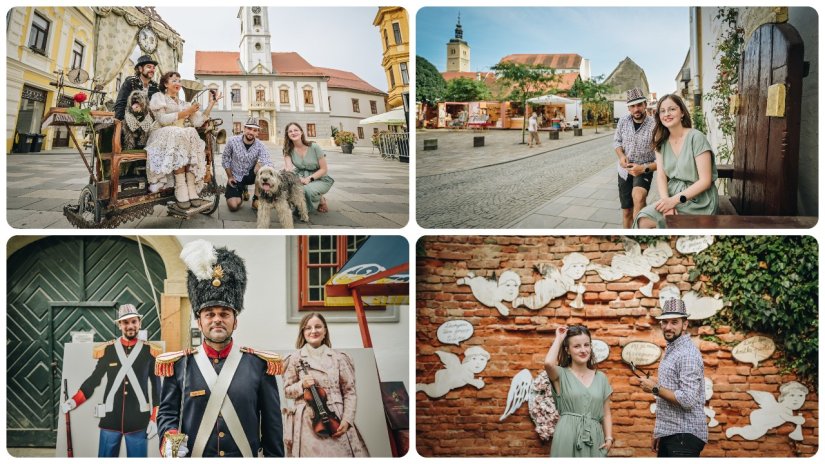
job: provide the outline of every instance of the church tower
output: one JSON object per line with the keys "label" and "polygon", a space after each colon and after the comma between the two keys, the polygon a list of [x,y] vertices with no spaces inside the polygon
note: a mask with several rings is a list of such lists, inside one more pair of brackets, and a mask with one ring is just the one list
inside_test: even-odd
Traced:
{"label": "church tower", "polygon": [[260,74],[273,74],[271,52],[271,37],[269,32],[268,15],[267,7],[253,6],[244,6],[239,9],[238,18],[241,22],[240,56],[241,64],[247,73]]}
{"label": "church tower", "polygon": [[455,30],[455,37],[450,40],[447,45],[447,66],[446,71],[470,72],[470,47],[468,43],[463,40],[463,32],[460,20],[460,12]]}

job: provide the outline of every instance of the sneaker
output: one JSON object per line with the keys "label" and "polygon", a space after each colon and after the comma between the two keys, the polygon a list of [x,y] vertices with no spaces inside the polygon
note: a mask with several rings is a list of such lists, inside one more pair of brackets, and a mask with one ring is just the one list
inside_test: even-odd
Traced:
{"label": "sneaker", "polygon": [[248,190],[244,190],[242,193],[242,200],[245,201],[249,201],[249,194]]}

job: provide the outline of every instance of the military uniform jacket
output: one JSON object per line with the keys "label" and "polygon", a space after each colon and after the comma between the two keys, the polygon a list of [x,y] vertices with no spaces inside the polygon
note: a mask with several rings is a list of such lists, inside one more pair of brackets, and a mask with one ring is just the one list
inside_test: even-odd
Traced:
{"label": "military uniform jacket", "polygon": [[[133,75],[126,78],[119,89],[114,109],[116,119],[123,121],[125,116],[125,111],[128,98],[132,91],[137,90],[144,90],[143,84],[139,76]],[[150,101],[152,96],[159,91],[158,85],[154,80],[150,80],[148,87],[148,100]]]}
{"label": "military uniform jacket", "polygon": [[[100,356],[94,371],[83,383],[77,393],[73,398],[78,406],[92,396],[94,391],[100,384],[103,376],[106,375],[107,381],[102,402],[105,402],[113,388],[115,389],[113,409],[100,419],[99,427],[124,433],[143,431],[147,428],[152,409],[150,406],[145,412],[141,412],[141,402],[145,404],[150,390],[152,399],[156,404],[159,398],[160,384],[160,378],[155,375],[155,355],[150,344],[144,342],[140,352],[132,367],[141,384],[144,398],[139,398],[129,380],[126,376],[119,385],[111,385],[120,369],[121,365],[115,349],[114,343],[121,343],[122,338],[102,345],[102,357],[100,355],[101,345],[95,349],[95,357]],[[129,347],[130,342],[122,343],[126,355],[131,357],[133,348],[138,345],[135,338]]]}
{"label": "military uniform jacket", "polygon": [[[244,352],[228,389],[227,396],[231,401],[239,418],[253,454],[257,455],[262,448],[264,457],[284,457],[282,419],[278,389],[274,372],[268,372],[268,363],[254,354]],[[189,353],[174,362],[173,372],[164,378],[158,418],[158,431],[160,438],[171,429],[188,435],[187,446],[191,452],[195,443],[201,419],[205,413],[210,391],[193,355]],[[219,414],[203,453],[204,457],[222,456],[229,457],[243,457],[234,440],[240,439],[231,435],[223,417]],[[215,358],[216,352],[205,345],[197,349],[206,349],[211,364],[219,375],[230,349],[242,349],[232,344]],[[180,416],[181,398],[183,402],[182,419]],[[181,391],[185,376],[185,390]]]}

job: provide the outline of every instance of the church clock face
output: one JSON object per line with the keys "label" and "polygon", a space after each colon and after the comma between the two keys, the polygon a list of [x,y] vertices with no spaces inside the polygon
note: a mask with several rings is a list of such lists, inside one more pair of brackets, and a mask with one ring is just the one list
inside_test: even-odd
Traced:
{"label": "church clock face", "polygon": [[138,36],[138,44],[141,49],[144,53],[149,54],[154,53],[157,48],[157,37],[154,31],[149,25],[140,29]]}
{"label": "church clock face", "polygon": [[261,12],[261,8],[257,6],[253,7],[252,8],[252,12],[256,14],[259,14]]}

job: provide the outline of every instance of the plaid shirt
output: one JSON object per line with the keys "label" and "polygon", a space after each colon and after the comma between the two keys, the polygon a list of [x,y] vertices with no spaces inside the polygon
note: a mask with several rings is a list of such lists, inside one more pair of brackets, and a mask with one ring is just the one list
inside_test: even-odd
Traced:
{"label": "plaid shirt", "polygon": [[[647,116],[638,130],[635,129],[632,115],[628,115],[619,120],[616,131],[614,135],[614,149],[622,147],[625,154],[629,162],[636,164],[641,164],[650,163],[655,161],[655,155],[654,150],[650,146],[656,126],[655,121],[653,117]],[[628,172],[618,164],[618,171],[622,178],[626,180]]]}
{"label": "plaid shirt", "polygon": [[704,367],[700,351],[692,342],[689,335],[684,334],[668,344],[658,369],[659,386],[673,391],[679,404],[675,404],[659,397],[656,398],[656,418],[653,436],[657,438],[668,436],[679,433],[689,433],[707,443],[708,437],[707,421],[704,411],[705,396],[704,385]]}
{"label": "plaid shirt", "polygon": [[263,165],[270,166],[274,166],[267,149],[261,141],[256,139],[248,151],[243,142],[243,135],[238,135],[229,138],[222,154],[222,165],[225,169],[230,168],[235,180],[239,182],[251,171],[257,162]]}

